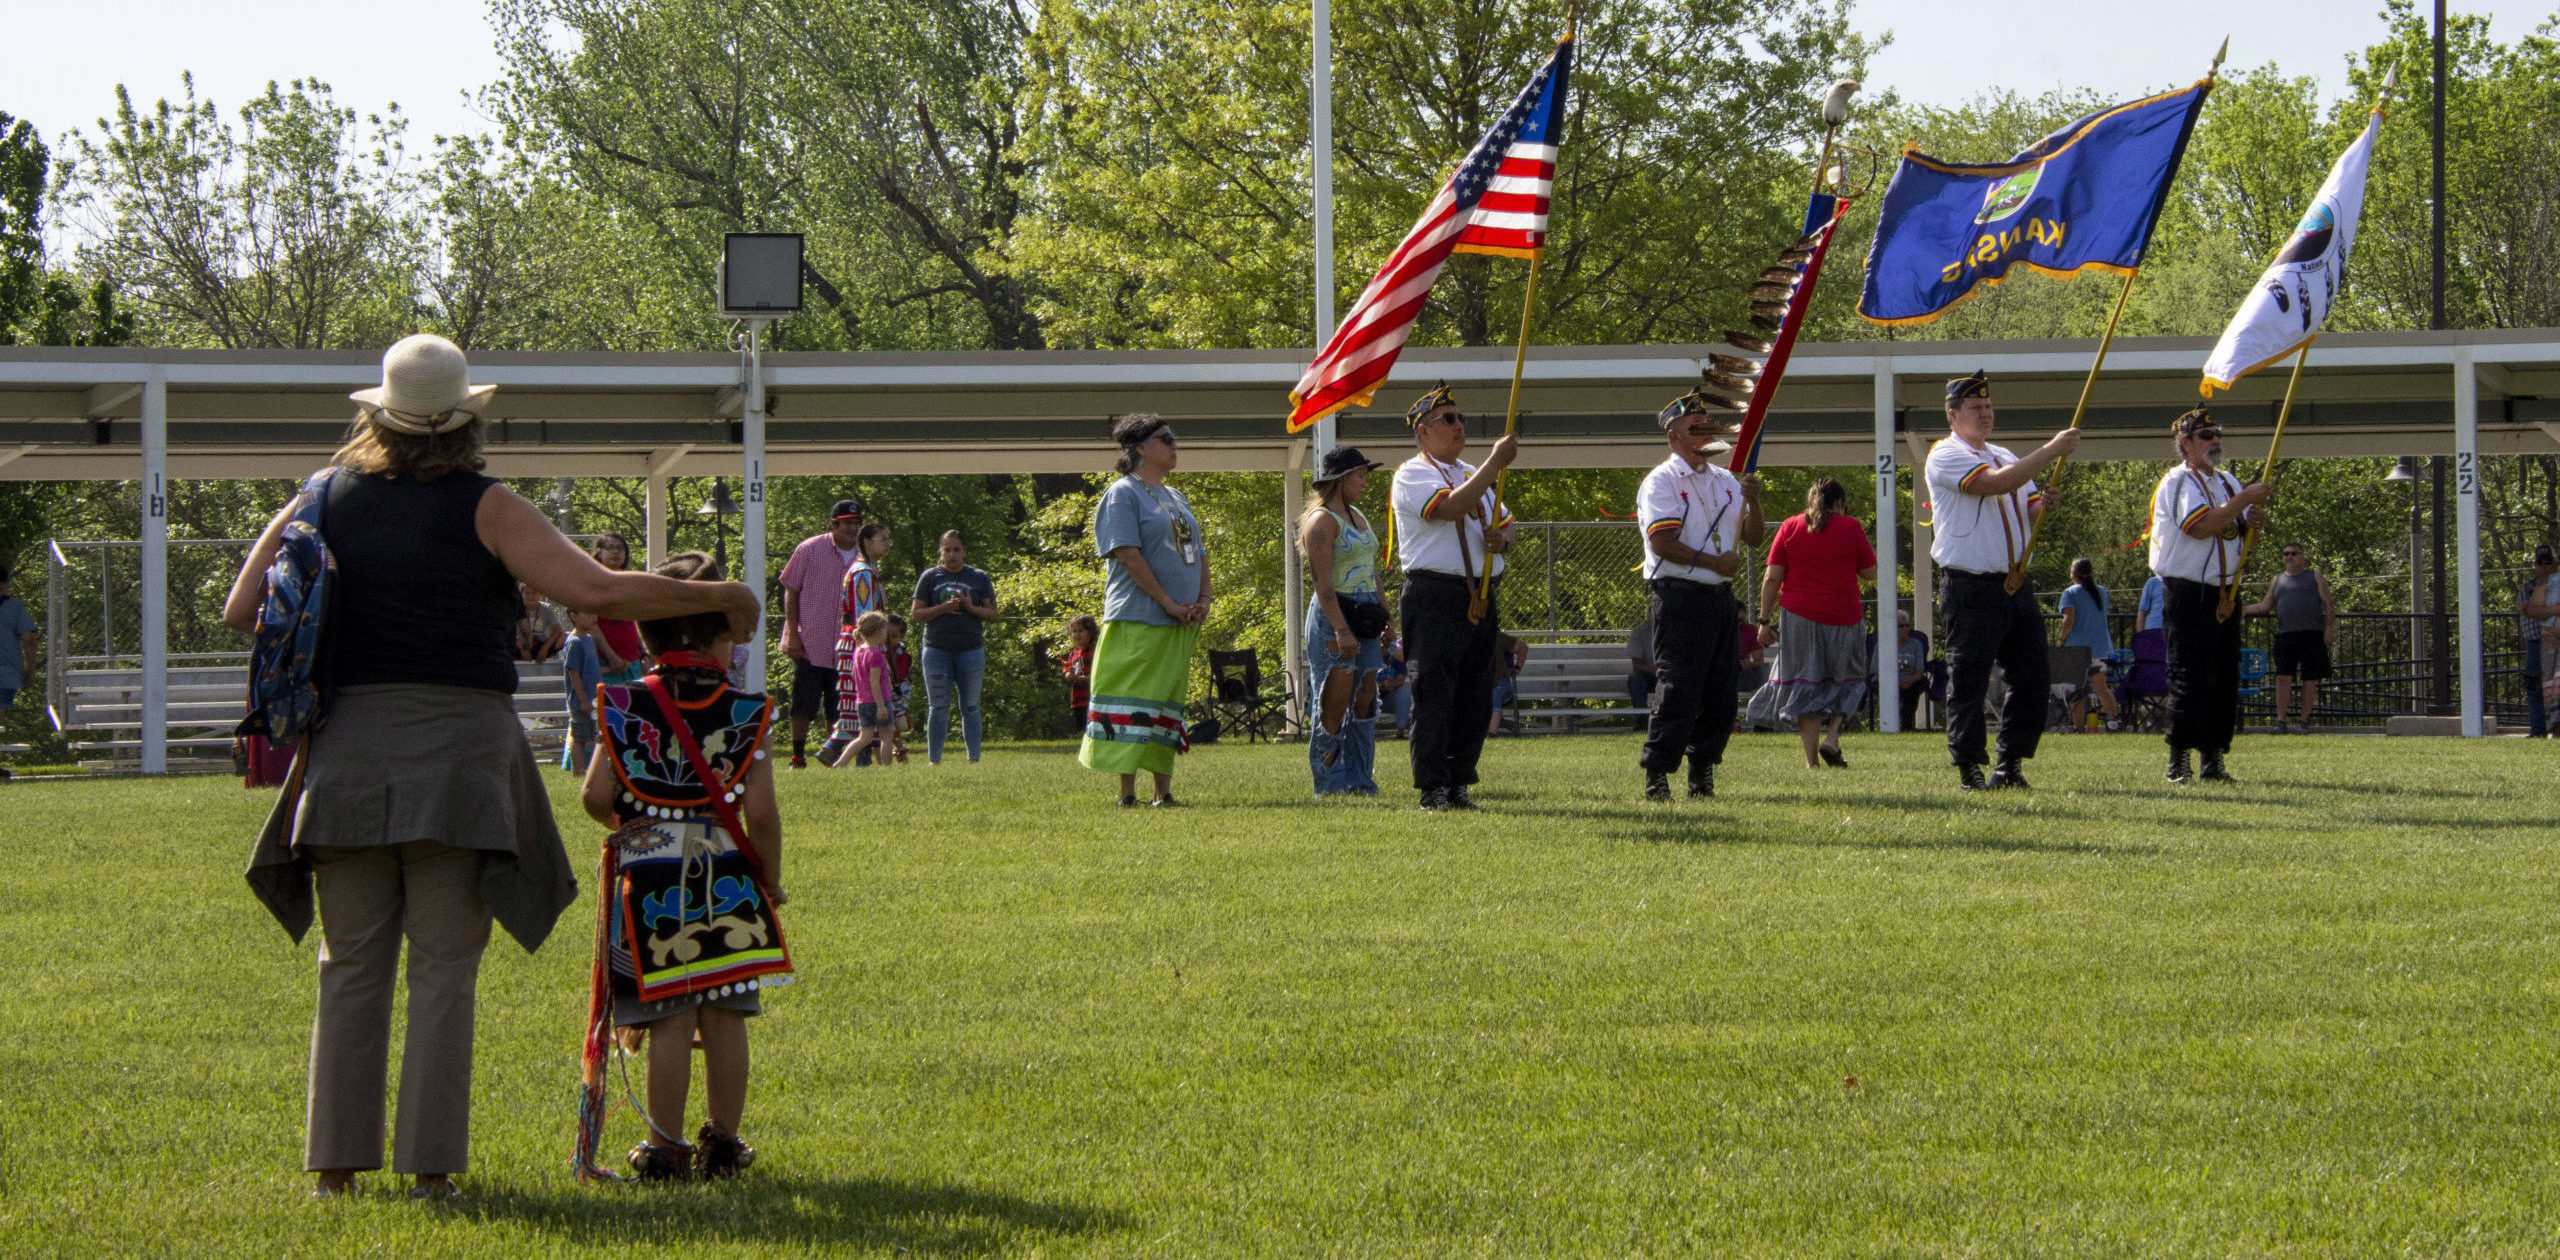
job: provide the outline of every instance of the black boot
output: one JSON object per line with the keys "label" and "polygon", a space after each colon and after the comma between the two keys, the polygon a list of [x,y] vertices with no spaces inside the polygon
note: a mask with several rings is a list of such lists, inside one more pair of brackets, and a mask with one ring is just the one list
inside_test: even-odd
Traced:
{"label": "black boot", "polygon": [[1978,764],[1961,764],[1957,766],[1962,790],[1971,792],[1986,790],[1986,783],[1982,766]]}
{"label": "black boot", "polygon": [[2223,753],[2219,751],[2204,751],[2201,756],[2202,763],[2200,777],[2203,781],[2231,784],[2236,784],[2237,780],[2226,771],[2223,762]]}
{"label": "black boot", "polygon": [[1463,811],[1473,811],[1480,808],[1473,799],[1466,785],[1453,785],[1447,791],[1448,804],[1450,808]]}
{"label": "black boot", "polygon": [[2187,749],[2172,747],[2170,757],[2170,762],[2166,777],[2168,782],[2181,785],[2191,784],[2194,780],[2194,775],[2190,765],[2189,754]]}
{"label": "black boot", "polygon": [[2030,789],[2031,785],[2023,774],[2022,762],[2014,757],[1999,762],[1994,769],[1986,785],[1991,789]]}
{"label": "black boot", "polygon": [[1427,812],[1445,812],[1452,808],[1447,788],[1434,788],[1426,790],[1421,793],[1419,808]]}
{"label": "black boot", "polygon": [[1665,772],[1656,770],[1646,770],[1645,775],[1644,799],[1653,802],[1669,802],[1672,798],[1672,792]]}
{"label": "black boot", "polygon": [[1687,793],[1690,799],[1712,798],[1714,794],[1713,769],[1711,765],[1691,763],[1687,779]]}

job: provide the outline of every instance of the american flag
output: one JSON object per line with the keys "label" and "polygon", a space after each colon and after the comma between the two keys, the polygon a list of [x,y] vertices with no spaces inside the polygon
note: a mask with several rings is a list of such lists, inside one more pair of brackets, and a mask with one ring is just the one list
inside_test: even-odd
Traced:
{"label": "american flag", "polygon": [[1425,208],[1413,229],[1383,264],[1290,395],[1289,431],[1295,433],[1347,406],[1367,405],[1395,362],[1434,281],[1453,251],[1533,259],[1544,245],[1572,45],[1568,35]]}

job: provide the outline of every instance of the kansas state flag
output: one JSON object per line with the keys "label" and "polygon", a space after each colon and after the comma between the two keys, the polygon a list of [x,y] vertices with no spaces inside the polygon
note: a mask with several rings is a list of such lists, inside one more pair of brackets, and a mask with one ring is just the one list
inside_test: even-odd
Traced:
{"label": "kansas state flag", "polygon": [[2090,268],[2128,273],[2139,264],[2211,83],[2207,79],[2181,90],[2098,111],[2062,128],[2005,164],[1975,165],[1946,164],[1907,146],[1887,192],[1867,266],[1859,313],[1872,322],[1886,325],[1928,323],[1986,283],[1999,284],[2016,266],[2065,277]]}

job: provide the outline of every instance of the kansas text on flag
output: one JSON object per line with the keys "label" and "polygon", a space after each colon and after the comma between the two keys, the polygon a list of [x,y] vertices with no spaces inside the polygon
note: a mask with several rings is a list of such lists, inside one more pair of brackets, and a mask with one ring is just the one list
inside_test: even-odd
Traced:
{"label": "kansas text on flag", "polygon": [[1885,197],[1860,303],[1860,315],[1879,324],[1927,323],[1986,283],[1997,284],[2016,267],[2067,277],[2089,267],[2126,273],[2138,267],[2210,84],[2208,79],[2181,90],[2095,112],[2062,128],[2006,163],[1979,166],[1944,163],[1907,146]]}

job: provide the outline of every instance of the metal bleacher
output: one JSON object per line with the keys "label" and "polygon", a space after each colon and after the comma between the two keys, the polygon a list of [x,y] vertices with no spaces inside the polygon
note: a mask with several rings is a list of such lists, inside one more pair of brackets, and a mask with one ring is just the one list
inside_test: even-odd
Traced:
{"label": "metal bleacher", "polygon": [[1577,634],[1577,642],[1542,641],[1535,632],[1516,634],[1529,643],[1528,656],[1517,679],[1515,694],[1504,716],[1506,729],[1564,734],[1642,724],[1649,710],[1628,703],[1626,680],[1631,670],[1625,634]]}
{"label": "metal bleacher", "polygon": [[[66,671],[50,716],[55,729],[73,737],[73,749],[84,765],[114,767],[138,762],[141,747],[142,673],[141,668],[77,668]],[[233,729],[245,711],[246,665],[244,658],[227,663],[174,665],[168,671],[168,746],[173,761],[229,764]],[[566,683],[562,665],[556,661],[518,664],[518,687],[514,698],[516,713],[538,755],[556,754],[567,730]]]}

